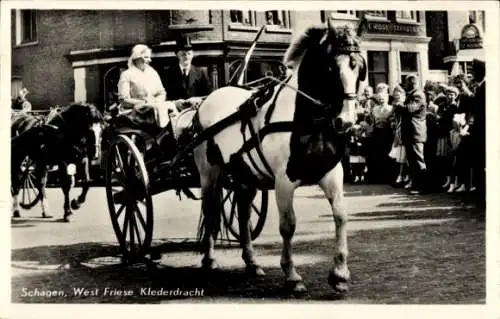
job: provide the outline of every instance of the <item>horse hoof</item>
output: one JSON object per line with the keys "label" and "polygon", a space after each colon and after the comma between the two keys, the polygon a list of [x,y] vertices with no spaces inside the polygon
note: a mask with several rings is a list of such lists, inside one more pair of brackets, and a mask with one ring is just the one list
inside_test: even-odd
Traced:
{"label": "horse hoof", "polygon": [[66,214],[65,214],[63,218],[63,222],[69,222],[73,221],[72,215],[73,215],[72,213],[68,213]]}
{"label": "horse hoof", "polygon": [[17,210],[13,212],[13,218],[20,218],[21,216],[20,217],[20,212]]}
{"label": "horse hoof", "polygon": [[80,208],[80,204],[76,199],[72,199],[71,201],[71,205],[70,203],[72,209],[76,210]]}
{"label": "horse hoof", "polygon": [[264,271],[260,266],[256,265],[247,265],[246,268],[246,273],[251,276],[254,277],[262,277],[266,276],[265,272]]}
{"label": "horse hoof", "polygon": [[153,260],[160,260],[162,258],[162,254],[158,252],[154,252],[150,254],[150,259]]}
{"label": "horse hoof", "polygon": [[202,262],[202,268],[205,270],[214,270],[218,268],[218,266],[215,260],[213,259],[203,259]]}
{"label": "horse hoof", "polygon": [[54,216],[50,215],[47,215],[49,214],[42,213],[42,218],[51,218]]}
{"label": "horse hoof", "polygon": [[307,292],[307,289],[305,285],[302,281],[287,281],[285,285],[286,290],[293,293],[297,293],[302,294]]}
{"label": "horse hoof", "polygon": [[348,290],[348,286],[347,282],[348,280],[340,277],[331,272],[328,278],[328,282],[332,288],[336,291],[340,293],[346,293]]}

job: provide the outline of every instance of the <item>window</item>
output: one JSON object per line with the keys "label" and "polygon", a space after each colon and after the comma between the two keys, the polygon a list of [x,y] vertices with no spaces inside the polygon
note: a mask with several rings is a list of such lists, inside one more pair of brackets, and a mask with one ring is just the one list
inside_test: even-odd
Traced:
{"label": "window", "polygon": [[476,11],[469,11],[469,23],[473,24],[477,22],[477,16]]}
{"label": "window", "polygon": [[231,10],[230,11],[230,19],[231,23],[235,24],[239,24],[247,26],[252,26],[256,25],[256,21],[255,12],[251,11]]}
{"label": "window", "polygon": [[336,12],[336,13],[348,15],[356,16],[356,11],[354,10],[338,10],[334,12]]}
{"label": "window", "polygon": [[11,80],[11,98],[14,99],[18,97],[23,85],[22,79],[18,77],[13,77]]}
{"label": "window", "polygon": [[383,20],[387,19],[387,11],[367,11],[366,10],[365,15],[367,18],[370,18],[385,19]]}
{"label": "window", "polygon": [[400,52],[400,56],[401,76],[401,83],[404,83],[405,78],[409,75],[418,75],[418,53],[414,52]]}
{"label": "window", "polygon": [[380,83],[388,83],[388,51],[368,51],[368,61],[369,85],[373,87]]}
{"label": "window", "polygon": [[269,25],[274,25],[285,28],[290,28],[290,22],[289,15],[287,11],[271,10],[273,11],[266,11],[265,14],[266,24]]}
{"label": "window", "polygon": [[417,11],[396,11],[396,20],[400,22],[420,22],[420,18]]}
{"label": "window", "polygon": [[212,12],[209,10],[170,10],[169,15],[170,25],[210,25],[212,22]]}
{"label": "window", "polygon": [[16,44],[18,45],[20,44],[33,43],[37,41],[37,27],[36,10],[16,10]]}

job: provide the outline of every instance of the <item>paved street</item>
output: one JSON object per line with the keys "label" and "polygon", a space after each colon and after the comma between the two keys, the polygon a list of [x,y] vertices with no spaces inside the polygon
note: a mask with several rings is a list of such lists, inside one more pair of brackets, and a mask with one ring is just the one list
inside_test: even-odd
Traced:
{"label": "paved street", "polygon": [[[62,215],[62,192],[58,189],[49,189],[48,194],[54,219],[40,219],[40,207],[21,213],[24,217],[12,223],[12,302],[121,303],[205,302],[322,301],[345,303],[485,303],[485,216],[457,195],[437,194],[410,197],[401,190],[383,185],[346,185],[346,207],[350,216],[348,237],[350,250],[349,263],[352,279],[349,293],[340,299],[333,294],[326,280],[331,263],[334,232],[334,225],[330,209],[321,191],[315,187],[302,188],[297,191],[295,205],[298,220],[294,244],[295,263],[309,291],[305,295],[291,296],[283,290],[283,277],[279,264],[281,244],[274,193],[270,194],[268,217],[263,232],[255,242],[258,260],[268,275],[263,278],[248,278],[244,271],[241,252],[234,243],[222,242],[217,252],[219,268],[208,277],[199,269],[200,257],[194,245],[199,216],[199,202],[186,199],[179,201],[172,191],[154,196],[155,214],[153,245],[162,257],[156,268],[142,265],[120,266],[117,243],[108,214],[104,188],[94,188],[90,190],[87,202],[75,215],[74,223],[62,223],[57,221]],[[140,292],[140,288],[158,291],[178,291],[177,295],[161,296]],[[61,291],[61,296],[25,296],[47,291]],[[183,296],[186,291],[203,291],[203,298],[197,295]],[[74,289],[88,289],[88,296],[77,296]]]}

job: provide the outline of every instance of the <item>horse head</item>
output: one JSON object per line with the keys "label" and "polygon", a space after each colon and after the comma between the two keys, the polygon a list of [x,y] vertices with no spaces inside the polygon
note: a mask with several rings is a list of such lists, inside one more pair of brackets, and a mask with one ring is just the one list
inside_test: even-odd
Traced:
{"label": "horse head", "polygon": [[47,124],[56,126],[66,134],[73,137],[76,141],[82,138],[90,138],[94,143],[95,152],[93,154],[94,159],[99,158],[101,138],[104,124],[104,118],[102,114],[95,105],[89,103],[75,102],[63,108],[59,112],[54,111],[54,114]]}
{"label": "horse head", "polygon": [[359,35],[350,26],[335,27],[329,19],[327,26],[309,28],[302,37],[293,45],[289,49],[285,57],[285,64],[298,70],[299,89],[315,100],[313,104],[320,105],[326,108],[328,117],[333,116],[333,127],[339,133],[344,133],[356,122],[356,103],[358,90],[361,82],[365,80],[367,73],[366,61],[360,52],[359,43]]}

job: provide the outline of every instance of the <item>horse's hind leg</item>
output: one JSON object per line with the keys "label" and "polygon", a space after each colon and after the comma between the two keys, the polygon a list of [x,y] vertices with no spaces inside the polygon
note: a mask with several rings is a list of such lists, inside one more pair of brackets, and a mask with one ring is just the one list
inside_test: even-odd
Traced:
{"label": "horse's hind leg", "polygon": [[69,196],[72,185],[72,181],[71,176],[67,174],[67,165],[64,163],[60,163],[59,166],[60,183],[64,196],[64,207],[63,205],[64,212],[63,221],[66,222],[70,222],[72,218],[70,218],[73,214],[70,207],[70,203]]}
{"label": "horse's hind leg", "polygon": [[253,276],[264,276],[265,274],[261,267],[255,262],[255,254],[251,240],[250,217],[250,207],[252,202],[256,195],[257,190],[254,188],[249,189],[242,185],[238,185],[235,190],[234,200],[236,201],[238,210],[238,219],[240,234],[240,245],[242,249],[242,258],[246,265],[246,269],[249,274]]}
{"label": "horse's hind leg", "polygon": [[203,251],[202,267],[206,269],[214,269],[218,267],[215,261],[214,245],[220,228],[221,209],[222,209],[220,194],[217,187],[219,182],[220,168],[215,166],[205,173],[208,175],[201,174],[200,180],[203,199],[202,200],[202,212],[203,216],[202,235],[202,253]]}
{"label": "horse's hind leg", "polygon": [[15,218],[20,218],[19,202],[18,198],[19,194],[19,188],[16,184],[16,186],[13,185],[12,196],[12,217]]}
{"label": "horse's hind leg", "polygon": [[40,176],[39,192],[41,194],[40,199],[42,211],[42,217],[45,218],[51,218],[52,216],[50,213],[50,211],[46,194],[46,187],[48,176],[48,171],[45,165],[40,165],[40,168],[41,172],[39,172]]}
{"label": "horse's hind leg", "polygon": [[84,157],[81,162],[82,164],[84,176],[85,179],[82,185],[82,189],[81,193],[76,199],[72,199],[71,202],[71,208],[76,210],[80,208],[83,203],[85,202],[87,194],[89,190],[90,186],[90,164],[89,157]]}
{"label": "horse's hind leg", "polygon": [[283,241],[282,254],[280,263],[286,277],[286,286],[297,292],[304,292],[306,289],[301,276],[297,273],[293,262],[292,253],[292,240],[296,227],[296,218],[293,206],[293,194],[298,185],[299,184],[291,182],[285,174],[283,174],[276,176],[275,189],[276,199],[279,212],[279,229]]}
{"label": "horse's hind leg", "polygon": [[350,273],[347,264],[348,251],[347,236],[347,224],[348,218],[343,206],[343,201],[344,197],[343,190],[343,174],[342,165],[339,163],[335,168],[330,171],[323,177],[319,183],[325,194],[332,208],[336,231],[333,263],[333,267],[329,274],[328,282],[334,289],[340,292],[344,292],[348,290],[347,283],[350,278]]}

